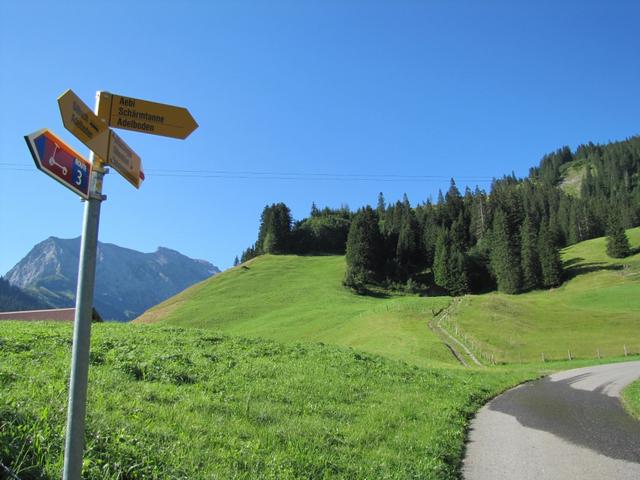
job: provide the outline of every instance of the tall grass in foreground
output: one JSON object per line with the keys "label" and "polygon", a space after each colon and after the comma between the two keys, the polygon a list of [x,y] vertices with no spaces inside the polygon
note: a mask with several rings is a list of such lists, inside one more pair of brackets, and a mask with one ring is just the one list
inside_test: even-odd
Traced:
{"label": "tall grass in foreground", "polygon": [[[285,345],[268,341],[229,337],[203,330],[104,324],[94,328],[91,358],[86,457],[83,476],[89,479],[193,478],[246,479],[365,479],[458,479],[466,429],[470,416],[487,399],[510,386],[536,375],[533,371],[487,372],[420,368],[349,349],[309,344]],[[61,473],[71,331],[68,325],[3,322],[0,345],[0,459],[23,479],[55,479]]]}

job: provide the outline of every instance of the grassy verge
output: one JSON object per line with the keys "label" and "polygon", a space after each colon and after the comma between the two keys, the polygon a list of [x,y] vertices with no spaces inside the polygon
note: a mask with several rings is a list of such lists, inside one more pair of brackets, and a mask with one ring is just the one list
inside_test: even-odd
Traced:
{"label": "grassy verge", "polygon": [[[345,348],[308,344],[282,344],[269,341],[235,338],[204,330],[104,324],[94,326],[91,362],[85,479],[186,478],[287,479],[358,478],[414,479],[458,479],[468,418],[489,398],[513,385],[539,374],[531,369],[484,371],[434,368],[426,369]],[[25,479],[47,479],[60,478],[71,331],[68,325],[7,322],[0,335],[0,459]]]}
{"label": "grassy verge", "polygon": [[628,411],[636,418],[640,421],[640,380],[638,380],[629,385],[623,390],[622,395],[623,404]]}

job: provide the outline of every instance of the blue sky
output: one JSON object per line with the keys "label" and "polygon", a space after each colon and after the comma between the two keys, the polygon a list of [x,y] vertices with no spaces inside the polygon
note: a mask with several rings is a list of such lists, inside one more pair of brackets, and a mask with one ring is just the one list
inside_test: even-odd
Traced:
{"label": "blue sky", "polygon": [[80,235],[83,207],[77,196],[34,168],[22,136],[47,126],[87,157],[86,148],[63,128],[55,99],[69,87],[91,106],[97,89],[187,107],[201,126],[185,141],[119,130],[120,135],[142,158],[148,178],[137,191],[115,172],[106,177],[99,240],[149,252],[162,245],[226,268],[256,237],[259,217],[264,204],[282,201],[289,205],[295,219],[306,217],[312,204],[333,206],[373,204],[381,190],[390,202],[406,192],[414,205],[447,188],[449,177],[457,178],[459,186],[488,187],[487,179],[513,171],[521,177],[546,153],[561,146],[621,139],[640,133],[640,35],[637,28],[640,3],[633,1],[298,1],[87,2],[0,2],[0,225],[0,275],[6,272],[37,243],[51,235],[66,238]]}

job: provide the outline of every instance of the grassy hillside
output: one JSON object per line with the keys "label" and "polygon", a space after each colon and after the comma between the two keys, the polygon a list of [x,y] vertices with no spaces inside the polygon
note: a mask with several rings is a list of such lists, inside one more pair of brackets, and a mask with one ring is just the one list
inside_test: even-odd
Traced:
{"label": "grassy hillside", "polygon": [[[93,329],[86,441],[87,449],[83,479],[217,478],[252,479],[450,479],[459,478],[465,431],[471,414],[487,399],[514,384],[537,375],[537,371],[467,371],[460,369],[424,369],[343,348],[308,344],[286,345],[269,341],[228,337],[210,331],[137,325],[98,324]],[[3,322],[0,339],[0,460],[24,479],[58,479],[61,471],[71,333],[71,326],[62,324]]]}
{"label": "grassy hillside", "polygon": [[587,168],[592,168],[590,163],[585,160],[575,160],[565,164],[560,167],[562,179],[560,183],[560,188],[569,195],[576,197],[580,197],[582,182],[586,175]]}
{"label": "grassy hillside", "polygon": [[[340,285],[345,266],[343,257],[263,256],[204,282],[146,312],[138,321],[216,329],[233,334],[270,338],[279,341],[316,341],[353,347],[424,366],[449,363],[453,360],[440,341],[427,329],[427,320],[452,300],[447,297],[422,298],[413,296],[382,298],[355,296]],[[485,357],[508,362],[540,361],[544,353],[545,359],[575,357],[615,356],[624,354],[625,344],[629,353],[640,353],[640,253],[625,259],[610,259],[605,252],[605,238],[598,238],[566,248],[562,253],[569,279],[559,288],[513,296],[499,293],[463,297],[451,310],[448,324],[452,333],[456,326]],[[633,247],[640,248],[640,227],[627,232]]]}
{"label": "grassy hillside", "polygon": [[455,361],[442,343],[429,329],[427,323],[437,311],[449,304],[450,297],[421,298],[416,296],[399,296],[384,298],[354,295],[341,285],[345,265],[343,256],[273,256],[265,255],[216,276],[191,288],[151,309],[135,321],[144,323],[159,322],[164,325],[215,329],[231,334],[272,339],[285,342],[312,341],[347,346],[420,365],[448,364]]}
{"label": "grassy hillside", "polygon": [[[550,291],[538,291],[514,296],[497,293],[464,297],[451,313],[451,327],[456,326],[478,345],[478,350],[494,355],[499,360],[511,362],[539,360],[543,352],[546,358],[566,358],[570,349],[573,356],[595,357],[599,348],[601,355],[622,355],[626,344],[629,353],[640,353],[640,253],[624,259],[610,259],[605,252],[605,237],[579,243],[564,250],[562,255],[570,280],[558,288]],[[626,231],[633,248],[640,248],[640,227]]]}

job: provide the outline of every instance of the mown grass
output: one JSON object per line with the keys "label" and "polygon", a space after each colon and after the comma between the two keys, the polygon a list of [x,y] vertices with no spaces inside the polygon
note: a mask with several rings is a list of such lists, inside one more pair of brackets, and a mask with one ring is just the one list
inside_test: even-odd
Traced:
{"label": "mown grass", "polygon": [[[227,336],[213,331],[152,326],[100,324],[93,328],[84,475],[86,479],[197,478],[232,479],[448,479],[459,478],[465,432],[470,416],[489,398],[509,387],[539,374],[534,370],[470,371],[437,368],[425,369],[350,349],[313,344],[289,344]],[[61,471],[71,332],[70,326],[61,324],[4,322],[0,338],[0,459],[23,479],[58,479]]]}
{"label": "mown grass", "polygon": [[[549,291],[536,291],[520,295],[507,295],[499,293],[464,297],[450,315],[450,330],[458,326],[460,331],[465,333],[478,350],[488,355],[493,354],[497,361],[516,363],[520,361],[531,362],[541,361],[542,355],[547,359],[561,359],[569,356],[587,358],[623,355],[625,346],[628,354],[640,354],[640,252],[621,260],[607,257],[605,238],[597,238],[565,249],[562,254],[570,279],[560,287]],[[640,245],[640,227],[626,231],[632,245],[636,250]]]}
{"label": "mown grass", "polygon": [[626,387],[622,392],[622,397],[623,403],[629,413],[639,420],[640,420],[640,380],[637,380]]}
{"label": "mown grass", "polygon": [[201,283],[151,309],[135,322],[158,322],[166,325],[216,329],[230,334],[271,339],[284,342],[309,341],[347,346],[424,366],[455,364],[455,360],[436,336],[428,329],[427,322],[451,301],[449,297],[420,298],[414,295],[393,295],[381,298],[355,295],[341,285],[345,267],[344,256],[313,257],[284,255],[280,256],[265,255]]}

